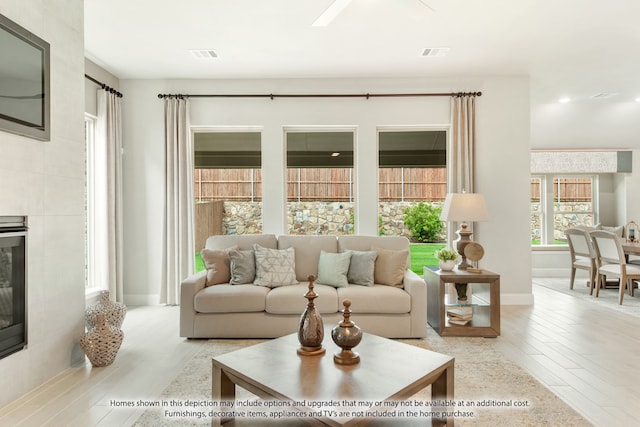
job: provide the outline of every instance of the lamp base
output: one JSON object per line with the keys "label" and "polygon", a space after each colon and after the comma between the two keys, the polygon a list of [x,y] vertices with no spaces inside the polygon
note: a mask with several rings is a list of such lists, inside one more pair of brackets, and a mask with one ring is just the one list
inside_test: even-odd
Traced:
{"label": "lamp base", "polygon": [[458,252],[461,257],[461,261],[457,267],[460,270],[466,270],[472,267],[468,262],[464,250],[467,245],[472,242],[470,237],[473,233],[472,231],[468,230],[466,222],[462,222],[460,230],[457,232],[460,238],[457,243],[456,247]]}

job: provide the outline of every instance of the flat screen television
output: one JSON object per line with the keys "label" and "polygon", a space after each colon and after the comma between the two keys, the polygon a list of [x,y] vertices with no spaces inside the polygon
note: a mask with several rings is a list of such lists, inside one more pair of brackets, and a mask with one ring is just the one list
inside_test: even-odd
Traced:
{"label": "flat screen television", "polygon": [[30,137],[40,140],[48,141],[50,137],[50,46],[47,42],[0,14],[0,72],[0,130]]}

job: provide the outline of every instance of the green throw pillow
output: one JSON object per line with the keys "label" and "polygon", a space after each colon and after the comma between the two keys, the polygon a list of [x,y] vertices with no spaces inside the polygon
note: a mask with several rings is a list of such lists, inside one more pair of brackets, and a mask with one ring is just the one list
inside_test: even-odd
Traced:
{"label": "green throw pillow", "polygon": [[348,273],[351,257],[351,251],[339,253],[330,253],[322,250],[320,254],[318,268],[318,276],[315,283],[337,287],[335,288],[348,286],[347,271]]}

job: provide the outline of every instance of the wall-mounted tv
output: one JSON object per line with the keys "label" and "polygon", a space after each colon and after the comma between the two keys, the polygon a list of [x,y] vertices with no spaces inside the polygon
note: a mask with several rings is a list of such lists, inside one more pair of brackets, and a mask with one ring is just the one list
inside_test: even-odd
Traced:
{"label": "wall-mounted tv", "polygon": [[50,44],[0,14],[0,72],[0,130],[30,137],[46,141],[50,140],[50,73],[49,69],[50,53]]}

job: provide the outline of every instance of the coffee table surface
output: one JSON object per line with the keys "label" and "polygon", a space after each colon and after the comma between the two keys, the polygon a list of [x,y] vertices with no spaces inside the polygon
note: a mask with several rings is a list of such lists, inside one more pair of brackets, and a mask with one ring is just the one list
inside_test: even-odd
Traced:
{"label": "coffee table surface", "polygon": [[[323,345],[327,351],[323,356],[299,356],[296,351],[300,346],[296,333],[218,356],[213,357],[214,381],[214,399],[229,397],[229,390],[225,391],[225,385],[216,384],[216,369],[229,376],[233,382],[261,397],[295,401],[368,401],[372,402],[407,398],[429,385],[439,380],[437,390],[438,398],[453,399],[453,372],[454,358],[449,356],[388,339],[365,333],[361,342],[354,350],[360,354],[360,363],[350,366],[336,365],[333,360],[333,354],[340,350],[333,342],[330,335],[330,329],[327,325]],[[327,424],[346,425],[345,420],[336,418],[332,420],[324,419]],[[216,386],[223,389],[216,393]]]}

